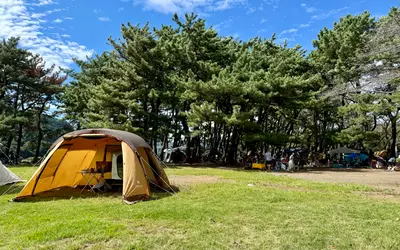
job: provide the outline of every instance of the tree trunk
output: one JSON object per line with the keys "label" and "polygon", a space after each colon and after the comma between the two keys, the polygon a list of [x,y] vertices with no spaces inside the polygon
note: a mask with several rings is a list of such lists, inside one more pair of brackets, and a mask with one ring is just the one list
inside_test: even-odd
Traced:
{"label": "tree trunk", "polygon": [[[14,120],[17,116],[18,110],[19,92],[19,85],[18,83],[15,97],[13,103],[13,109],[14,107],[13,114],[13,115]],[[8,138],[7,142],[7,146],[6,153],[7,157],[10,157],[11,149],[11,145],[13,140],[13,136],[15,136],[11,133]],[[13,124],[12,129],[14,132],[15,128],[15,124]],[[14,158],[14,163],[16,163]]]}
{"label": "tree trunk", "polygon": [[40,154],[41,143],[43,138],[43,130],[41,126],[42,119],[42,115],[46,105],[48,98],[46,98],[45,103],[44,101],[38,113],[37,122],[37,126],[38,134],[36,147],[35,154],[33,162],[37,162]]}
{"label": "tree trunk", "polygon": [[36,147],[35,154],[33,161],[33,162],[37,162],[39,158],[41,146],[41,144],[43,137],[43,131],[41,127],[41,123],[42,122],[38,121],[38,134]]}
{"label": "tree trunk", "polygon": [[235,157],[236,153],[234,152],[237,150],[237,146],[236,144],[237,142],[238,132],[236,127],[234,127],[233,130],[232,135],[230,139],[229,147],[228,152],[228,156],[227,160],[228,164],[232,166],[236,164]]}
{"label": "tree trunk", "polygon": [[153,150],[156,156],[157,154],[158,156],[157,143],[157,136],[155,136],[155,138],[153,140]]}
{"label": "tree trunk", "polygon": [[376,129],[377,125],[377,118],[374,114],[374,124],[371,130],[372,131],[374,131]]}
{"label": "tree trunk", "polygon": [[321,131],[321,138],[319,144],[319,151],[320,153],[324,152],[324,148],[325,146],[324,144],[326,135],[327,119],[328,113],[325,111],[324,110],[323,119]]}
{"label": "tree trunk", "polygon": [[168,149],[168,133],[167,133],[164,138],[163,145],[161,153],[161,159],[164,160],[164,149]]}
{"label": "tree trunk", "polygon": [[[193,137],[192,140],[193,149],[192,152],[192,160],[195,162],[199,162],[201,157],[201,144],[200,146],[201,140],[200,142],[201,138],[199,134],[198,136]],[[200,128],[195,128],[195,130],[198,130]]]}
{"label": "tree trunk", "polygon": [[21,122],[18,125],[18,137],[17,141],[16,156],[15,155],[16,159],[16,164],[19,164],[20,162],[20,151],[22,144],[22,138],[23,126]]}
{"label": "tree trunk", "polygon": [[213,133],[212,138],[210,151],[208,157],[209,160],[213,161],[212,157],[213,158],[217,153],[219,155],[218,149],[219,143],[221,139],[221,134],[220,136],[222,126],[215,123],[214,124]]}
{"label": "tree trunk", "polygon": [[173,137],[174,137],[172,148],[178,147],[178,146],[180,143],[181,137],[181,133],[179,132],[178,134],[179,129],[178,124],[179,114],[178,116],[179,111],[178,110],[174,110],[173,112],[174,116],[174,123],[175,125]]}
{"label": "tree trunk", "polygon": [[318,139],[318,111],[316,110],[314,110],[314,138],[315,136],[314,141],[314,152],[318,151],[317,150],[319,140]]}
{"label": "tree trunk", "polygon": [[222,138],[219,144],[218,145],[218,149],[221,154],[222,157],[224,154],[224,143],[226,135],[226,125],[222,125],[223,129],[222,130]]}
{"label": "tree trunk", "polygon": [[229,154],[229,147],[231,138],[230,133],[231,135],[231,128],[228,128],[226,134],[225,140],[224,144],[225,142],[224,156],[225,162],[228,162]]}
{"label": "tree trunk", "polygon": [[392,139],[390,151],[390,156],[392,157],[396,157],[396,146],[397,128],[397,116],[396,116],[391,119],[391,123]]}
{"label": "tree trunk", "polygon": [[154,119],[154,124],[152,132],[153,132],[154,144],[154,151],[157,156],[158,154],[157,149],[158,133],[158,129],[159,123],[158,125],[159,110],[161,103],[161,101],[158,97],[156,101],[156,103],[152,102],[152,111]]}
{"label": "tree trunk", "polygon": [[13,140],[13,136],[14,135],[10,134],[7,141],[6,150],[5,152],[7,160],[10,156],[11,150],[11,145]]}
{"label": "tree trunk", "polygon": [[149,122],[149,118],[150,118],[148,111],[148,107],[147,100],[144,100],[143,105],[144,121],[143,127],[144,135],[148,141],[149,137],[148,139]]}
{"label": "tree trunk", "polygon": [[176,131],[179,129],[175,129],[174,135],[174,139],[172,147],[174,148],[179,146],[179,142],[180,140],[181,134]]}
{"label": "tree trunk", "polygon": [[182,121],[182,125],[185,132],[186,142],[186,156],[188,160],[191,156],[191,138],[189,128],[186,120],[184,118]]}

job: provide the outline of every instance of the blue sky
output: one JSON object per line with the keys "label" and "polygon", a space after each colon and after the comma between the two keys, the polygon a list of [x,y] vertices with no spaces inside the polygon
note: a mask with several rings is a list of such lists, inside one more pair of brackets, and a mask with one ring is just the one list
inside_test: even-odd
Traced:
{"label": "blue sky", "polygon": [[323,27],[332,27],[334,21],[338,21],[341,16],[348,14],[358,14],[367,9],[374,17],[379,17],[388,13],[390,7],[399,5],[397,1],[389,0],[339,0],[333,1],[313,0],[167,0],[0,0],[0,38],[7,38],[13,36],[20,36],[22,46],[42,55],[48,63],[54,63],[65,68],[73,66],[71,58],[76,57],[82,59],[111,48],[106,44],[109,36],[118,37],[121,24],[129,21],[133,24],[150,22],[152,26],[159,27],[163,24],[172,24],[171,19],[174,11],[182,15],[186,12],[196,12],[223,35],[236,37],[242,40],[257,36],[270,38],[275,31],[279,42],[288,41],[291,46],[299,44],[308,50],[312,50],[312,41]]}

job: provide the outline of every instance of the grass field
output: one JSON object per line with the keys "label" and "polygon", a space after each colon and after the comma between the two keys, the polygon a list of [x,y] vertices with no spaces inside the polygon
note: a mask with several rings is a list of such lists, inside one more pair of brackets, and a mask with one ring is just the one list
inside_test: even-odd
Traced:
{"label": "grass field", "polygon": [[[8,202],[16,193],[0,197],[0,249],[244,249],[400,249],[400,204],[396,200],[386,201],[361,194],[377,191],[370,187],[352,184],[328,184],[272,175],[262,172],[252,172],[206,168],[193,168],[183,167],[166,170],[172,181],[175,176],[220,176],[219,182],[198,184],[180,187],[181,191],[176,196],[155,194],[155,199],[129,206],[123,203],[120,197],[102,197],[80,198],[23,203]],[[31,167],[17,167],[10,170],[25,179],[29,179],[35,170]],[[2,186],[0,193],[4,191]]]}

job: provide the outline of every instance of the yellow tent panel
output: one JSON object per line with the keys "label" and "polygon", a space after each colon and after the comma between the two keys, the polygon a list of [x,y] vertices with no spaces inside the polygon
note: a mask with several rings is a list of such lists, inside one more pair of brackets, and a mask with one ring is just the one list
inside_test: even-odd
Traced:
{"label": "yellow tent panel", "polygon": [[[122,185],[122,195],[124,200],[128,201],[147,200],[150,196],[150,184],[163,189],[171,188],[167,176],[154,155],[149,145],[139,136],[123,131],[104,129],[88,129],[73,132],[65,135],[57,140],[53,145],[49,154],[24,188],[14,200],[18,201],[23,199],[36,197],[49,191],[53,191],[52,195],[63,195],[65,188],[77,188],[82,186],[99,184],[97,183],[102,179],[106,181],[120,181]],[[90,176],[85,178],[85,174]]]}

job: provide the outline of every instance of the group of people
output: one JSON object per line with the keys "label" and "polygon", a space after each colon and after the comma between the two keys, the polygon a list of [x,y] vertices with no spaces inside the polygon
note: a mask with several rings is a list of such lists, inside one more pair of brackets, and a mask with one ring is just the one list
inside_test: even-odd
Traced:
{"label": "group of people", "polygon": [[263,154],[260,152],[254,154],[250,151],[248,152],[246,160],[244,163],[245,168],[251,169],[253,163],[261,163],[265,164],[265,168],[271,170],[277,171],[281,170],[286,171],[293,171],[299,168],[300,164],[300,154],[296,151],[288,153],[286,152],[282,152],[278,150],[274,152],[269,151],[271,150],[267,150]]}
{"label": "group of people", "polygon": [[388,156],[388,151],[381,151],[370,154],[366,153],[343,153],[331,155],[327,153],[304,149],[287,149],[284,151],[267,149],[266,151],[249,151],[246,156],[242,155],[239,159],[245,169],[252,169],[254,164],[258,164],[253,168],[261,168],[259,164],[265,164],[265,169],[276,171],[294,171],[303,167],[312,168],[324,166],[338,168],[346,167],[347,168],[367,167],[387,169],[391,171],[400,171],[400,154],[397,158]]}

